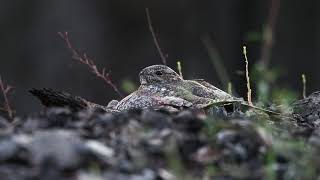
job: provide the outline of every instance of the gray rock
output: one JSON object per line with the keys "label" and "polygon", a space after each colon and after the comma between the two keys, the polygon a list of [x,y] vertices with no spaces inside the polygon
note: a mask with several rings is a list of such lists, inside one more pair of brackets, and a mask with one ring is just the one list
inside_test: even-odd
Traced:
{"label": "gray rock", "polygon": [[54,166],[60,169],[71,169],[80,166],[82,160],[81,157],[81,140],[72,132],[64,130],[49,130],[47,131],[37,131],[34,135],[33,139],[30,145],[30,149],[32,156],[31,155],[33,164],[37,165],[41,165],[49,163]]}

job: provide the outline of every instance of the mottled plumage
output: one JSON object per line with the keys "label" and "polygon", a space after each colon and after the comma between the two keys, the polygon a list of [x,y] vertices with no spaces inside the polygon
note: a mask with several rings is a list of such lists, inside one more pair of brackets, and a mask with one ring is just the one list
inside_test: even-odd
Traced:
{"label": "mottled plumage", "polygon": [[152,107],[165,105],[170,106],[182,106],[189,107],[202,108],[214,103],[222,102],[227,103],[238,101],[241,101],[241,99],[235,98],[227,93],[202,80],[192,81],[194,80],[184,80],[173,70],[167,66],[163,65],[154,65],[143,69],[139,75],[140,81],[140,85],[139,89],[128,96],[119,102],[119,103],[115,108],[120,111],[122,110],[134,108],[144,108],[152,106]]}
{"label": "mottled plumage", "polygon": [[[60,104],[65,106],[68,104],[78,108],[91,108],[108,109],[116,111],[120,111],[132,109],[154,107],[152,108],[165,107],[178,108],[185,107],[204,108],[210,105],[217,104],[225,104],[237,102],[242,102],[242,99],[236,98],[205,81],[201,80],[184,80],[173,70],[167,66],[163,65],[155,65],[144,68],[139,74],[140,82],[140,86],[137,90],[118,102],[115,100],[111,101],[106,107],[94,104],[81,98],[77,97],[72,101],[72,97],[68,95],[68,102],[64,99],[58,100],[66,96],[57,96],[58,92],[53,92],[46,89],[40,90],[33,90],[33,94],[42,100],[43,104],[47,106],[56,105]],[[78,106],[77,103],[81,103]]]}

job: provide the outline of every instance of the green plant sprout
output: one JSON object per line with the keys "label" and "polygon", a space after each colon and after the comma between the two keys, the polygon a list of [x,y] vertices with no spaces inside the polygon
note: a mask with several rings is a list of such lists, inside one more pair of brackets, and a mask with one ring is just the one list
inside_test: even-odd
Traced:
{"label": "green plant sprout", "polygon": [[183,79],[182,68],[181,62],[179,61],[177,61],[177,68],[178,72],[182,79]]}
{"label": "green plant sprout", "polygon": [[232,83],[230,82],[228,82],[228,85],[227,90],[228,94],[232,95],[233,94],[232,90],[233,86],[232,88]]}

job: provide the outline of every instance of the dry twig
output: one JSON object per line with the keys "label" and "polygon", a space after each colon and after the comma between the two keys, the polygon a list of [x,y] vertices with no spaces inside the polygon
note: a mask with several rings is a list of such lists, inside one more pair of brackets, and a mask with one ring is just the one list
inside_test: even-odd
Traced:
{"label": "dry twig", "polygon": [[252,99],[252,92],[250,84],[249,69],[248,65],[249,66],[248,62],[247,53],[246,46],[243,46],[243,53],[245,58],[246,68],[246,73],[247,89],[247,100],[249,105],[252,106],[253,106]]}
{"label": "dry twig", "polygon": [[110,86],[111,86],[116,93],[121,97],[123,97],[122,93],[121,93],[117,87],[113,82],[110,76],[110,72],[106,72],[106,69],[104,68],[101,70],[98,69],[98,68],[92,59],[91,59],[84,53],[82,54],[77,51],[72,45],[71,43],[67,32],[61,33],[63,32],[57,32],[66,43],[68,48],[72,53],[72,58],[85,65],[89,68],[94,75],[101,79]]}
{"label": "dry twig", "polygon": [[8,97],[10,93],[13,89],[13,87],[9,85],[6,85],[2,79],[1,75],[0,77],[0,89],[2,93],[4,101],[4,103],[2,107],[0,107],[0,110],[5,112],[7,113],[9,118],[12,119],[13,119],[14,115],[14,111],[11,107],[9,102],[9,98]]}
{"label": "dry twig", "polygon": [[155,33],[154,29],[152,25],[151,17],[150,16],[149,10],[150,9],[146,8],[146,13],[149,29],[152,35],[154,43],[161,58],[163,64],[166,65],[166,58],[160,47],[158,40]]}

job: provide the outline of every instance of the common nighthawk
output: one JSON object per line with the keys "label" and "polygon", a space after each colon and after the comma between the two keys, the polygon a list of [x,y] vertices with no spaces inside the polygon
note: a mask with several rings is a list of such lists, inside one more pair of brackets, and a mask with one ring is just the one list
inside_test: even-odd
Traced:
{"label": "common nighthawk", "polygon": [[50,89],[46,89],[38,90],[34,89],[29,91],[34,95],[40,99],[45,106],[68,106],[75,110],[90,108],[98,109],[102,109],[106,111],[120,111],[132,109],[150,108],[148,107],[159,108],[163,107],[168,108],[180,108],[184,107],[201,108],[205,108],[212,105],[222,105],[236,103],[247,105],[241,98],[237,98],[217,88],[204,80],[185,80],[169,67],[164,65],[153,65],[143,69],[139,74],[140,82],[140,86],[137,90],[118,102],[119,101],[114,100],[109,103],[108,106],[103,106],[92,103],[80,97],[71,96],[70,94],[54,91]]}
{"label": "common nighthawk", "polygon": [[223,103],[241,101],[241,99],[235,98],[227,93],[202,80],[185,80],[180,77],[176,72],[167,66],[163,65],[154,65],[145,68],[141,71],[139,75],[140,79],[140,85],[139,89],[123,99],[117,104],[114,108],[118,110],[122,110],[134,108],[156,107],[159,106],[188,107],[203,108],[214,103],[225,102]]}

